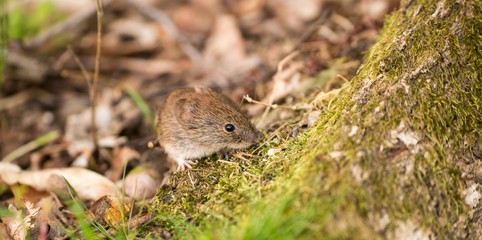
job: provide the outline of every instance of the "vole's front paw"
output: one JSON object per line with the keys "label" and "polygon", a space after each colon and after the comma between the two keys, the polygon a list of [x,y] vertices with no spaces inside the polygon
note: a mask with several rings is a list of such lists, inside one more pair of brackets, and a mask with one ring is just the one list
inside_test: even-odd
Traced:
{"label": "vole's front paw", "polygon": [[192,169],[192,165],[198,164],[197,163],[197,162],[190,160],[182,160],[184,161],[180,161],[182,162],[178,164],[177,170],[178,172],[181,171]]}

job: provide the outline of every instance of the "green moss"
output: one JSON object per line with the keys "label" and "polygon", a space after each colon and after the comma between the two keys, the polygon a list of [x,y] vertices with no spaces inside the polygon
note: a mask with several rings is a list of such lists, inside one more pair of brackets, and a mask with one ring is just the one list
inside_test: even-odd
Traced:
{"label": "green moss", "polygon": [[[378,42],[366,56],[366,62],[359,70],[358,75],[345,86],[338,96],[323,113],[315,126],[300,136],[277,147],[284,150],[270,157],[264,155],[271,146],[253,152],[255,156],[231,165],[207,160],[195,173],[196,187],[191,187],[187,174],[175,174],[172,184],[178,189],[161,191],[154,208],[164,226],[173,231],[176,238],[227,239],[358,239],[393,238],[400,226],[413,226],[423,235],[434,235],[436,239],[477,238],[479,223],[468,214],[469,209],[462,199],[467,179],[462,176],[467,166],[473,166],[481,154],[479,145],[482,141],[482,85],[480,79],[482,68],[481,40],[482,32],[482,2],[441,1],[409,1],[389,17]],[[169,201],[164,201],[169,196],[174,197]]]}

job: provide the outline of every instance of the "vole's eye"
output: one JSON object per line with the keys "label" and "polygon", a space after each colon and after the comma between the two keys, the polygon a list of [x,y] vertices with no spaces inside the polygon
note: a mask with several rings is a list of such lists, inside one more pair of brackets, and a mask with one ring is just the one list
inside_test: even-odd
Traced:
{"label": "vole's eye", "polygon": [[224,126],[225,131],[229,132],[233,132],[235,130],[235,126],[232,124],[229,123]]}

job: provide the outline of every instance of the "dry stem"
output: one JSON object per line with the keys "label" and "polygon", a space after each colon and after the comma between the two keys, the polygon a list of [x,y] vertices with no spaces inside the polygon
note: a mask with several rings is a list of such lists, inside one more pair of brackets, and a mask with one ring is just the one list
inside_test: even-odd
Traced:
{"label": "dry stem", "polygon": [[102,36],[102,23],[103,11],[102,0],[96,0],[97,14],[97,37],[96,56],[95,65],[94,76],[92,84],[92,112],[91,116],[92,126],[92,135],[95,147],[98,149],[99,143],[98,145],[97,127],[95,122],[96,116],[97,89],[99,77],[100,63],[101,52]]}

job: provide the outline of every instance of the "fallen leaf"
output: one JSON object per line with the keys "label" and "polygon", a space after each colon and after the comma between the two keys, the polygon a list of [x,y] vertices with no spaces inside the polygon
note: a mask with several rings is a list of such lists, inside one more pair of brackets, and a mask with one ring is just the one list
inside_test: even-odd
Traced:
{"label": "fallen leaf", "polygon": [[159,47],[159,40],[156,35],[157,31],[157,24],[151,22],[141,21],[140,19],[132,18],[124,18],[111,22],[108,26],[107,32],[103,37],[102,45],[104,54],[116,56],[152,51]]}
{"label": "fallen leaf", "polygon": [[[119,137],[118,134],[122,129],[118,126],[122,126],[122,119],[116,114],[115,109],[117,105],[114,105],[116,92],[113,90],[104,90],[102,93],[96,106],[96,116],[95,121],[100,147],[114,147],[126,141],[126,137]],[[70,144],[67,149],[70,156],[77,156],[82,153],[84,158],[89,155],[94,149],[94,145],[92,141],[91,128],[91,116],[92,112],[90,106],[78,114],[74,114],[67,117],[64,137],[66,141],[71,143]],[[76,166],[87,166],[76,163]]]}
{"label": "fallen leaf", "polygon": [[9,234],[8,232],[9,230],[8,226],[4,223],[0,222],[0,239],[7,240],[13,240]]}
{"label": "fallen leaf", "polygon": [[109,173],[107,175],[110,180],[115,181],[121,178],[124,168],[128,161],[135,158],[135,159],[139,159],[140,157],[140,153],[128,147],[124,146],[120,147],[114,148],[113,152],[113,156],[111,162],[111,169]]}
{"label": "fallen leaf", "polygon": [[186,6],[181,6],[175,9],[173,13],[173,20],[178,28],[184,32],[191,33],[199,33],[199,34],[208,32],[211,28],[214,21],[214,16],[208,12],[201,8],[194,6],[188,5]]}
{"label": "fallen leaf", "polygon": [[127,198],[122,198],[122,202],[120,201],[118,196],[108,195],[101,198],[94,202],[90,208],[90,210],[92,213],[95,221],[103,225],[106,225],[117,229],[119,225],[123,223],[124,219],[126,219],[130,210],[131,210],[131,206],[129,202],[124,200]]}
{"label": "fallen leaf", "polygon": [[46,169],[38,171],[22,171],[21,169],[9,166],[14,164],[0,163],[0,176],[8,185],[16,184],[20,184],[29,186],[39,191],[49,191],[56,186],[51,186],[49,179],[52,174],[60,175],[66,179],[78,194],[81,199],[88,200],[96,200],[105,195],[114,195],[119,193],[115,184],[103,176],[87,169],[74,167],[70,168]]}
{"label": "fallen leaf", "polygon": [[124,190],[126,195],[133,198],[137,200],[142,200],[149,199],[155,196],[157,191],[163,182],[163,177],[157,169],[153,168],[148,168],[145,166],[138,166],[129,173],[126,177],[124,181]]}
{"label": "fallen leaf", "polygon": [[218,86],[227,86],[229,85],[227,80],[234,77],[247,72],[259,65],[260,60],[256,57],[247,57],[244,40],[239,29],[235,18],[231,15],[221,15],[216,18],[213,30],[207,41],[206,47],[204,53],[206,71],[210,74],[204,78],[205,80],[203,84],[210,85],[215,84]]}
{"label": "fallen leaf", "polygon": [[8,207],[8,209],[12,215],[6,216],[1,218],[1,220],[6,226],[10,237],[16,240],[22,240],[26,239],[27,234],[29,230],[32,226],[31,224],[33,215],[28,215],[27,217],[23,218],[23,214],[21,210],[17,209],[15,206],[10,204]]}
{"label": "fallen leaf", "polygon": [[310,21],[319,16],[321,9],[321,5],[323,1],[319,0],[268,0],[267,3],[268,7],[274,12],[278,20],[282,23],[285,28],[296,31],[304,28],[304,21]]}

